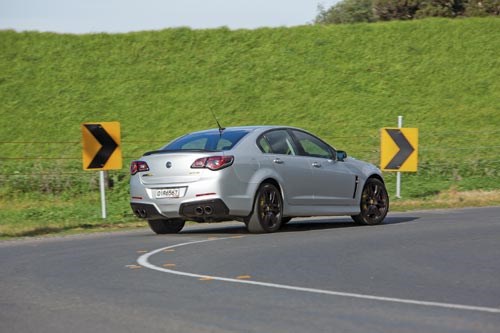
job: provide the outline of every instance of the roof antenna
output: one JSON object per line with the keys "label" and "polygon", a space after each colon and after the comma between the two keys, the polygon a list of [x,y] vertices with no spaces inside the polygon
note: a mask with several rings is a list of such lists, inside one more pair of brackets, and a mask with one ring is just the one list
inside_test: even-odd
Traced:
{"label": "roof antenna", "polygon": [[222,127],[221,126],[215,114],[212,110],[211,108],[210,111],[212,114],[218,126],[219,132],[221,137],[223,132],[226,128]]}

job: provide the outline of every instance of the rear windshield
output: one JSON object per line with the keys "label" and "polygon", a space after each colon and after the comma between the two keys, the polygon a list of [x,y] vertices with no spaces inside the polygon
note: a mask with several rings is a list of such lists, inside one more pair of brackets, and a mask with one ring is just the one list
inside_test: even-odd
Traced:
{"label": "rear windshield", "polygon": [[230,150],[250,131],[246,130],[229,130],[223,131],[221,136],[220,131],[216,130],[214,131],[188,134],[170,143],[161,149],[162,151],[183,150],[193,150],[216,151]]}

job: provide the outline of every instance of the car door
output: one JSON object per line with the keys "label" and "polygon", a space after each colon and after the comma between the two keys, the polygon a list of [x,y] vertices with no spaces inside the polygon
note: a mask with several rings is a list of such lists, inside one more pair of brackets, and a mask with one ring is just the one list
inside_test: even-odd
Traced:
{"label": "car door", "polygon": [[334,155],[334,150],[328,145],[319,139],[312,135],[303,131],[293,130],[292,133],[298,144],[300,153],[306,157],[311,168],[312,176],[311,184],[314,186],[314,204],[319,205],[350,205],[354,204],[354,200],[353,196],[356,184],[356,175],[347,166],[345,162],[337,161]]}
{"label": "car door", "polygon": [[268,165],[272,164],[274,169],[279,175],[281,179],[281,183],[284,193],[284,199],[289,204],[298,206],[305,205],[310,205],[314,203],[314,188],[311,183],[312,171],[307,157],[298,155],[298,150],[293,139],[286,129],[278,129],[269,131],[260,136],[257,143],[263,153]]}

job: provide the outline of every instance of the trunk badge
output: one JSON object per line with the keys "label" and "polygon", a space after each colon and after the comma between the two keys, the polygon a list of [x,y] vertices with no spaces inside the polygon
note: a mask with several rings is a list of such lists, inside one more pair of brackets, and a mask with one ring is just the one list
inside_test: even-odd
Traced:
{"label": "trunk badge", "polygon": [[166,163],[166,167],[169,168],[173,167],[172,166],[172,164],[170,161]]}

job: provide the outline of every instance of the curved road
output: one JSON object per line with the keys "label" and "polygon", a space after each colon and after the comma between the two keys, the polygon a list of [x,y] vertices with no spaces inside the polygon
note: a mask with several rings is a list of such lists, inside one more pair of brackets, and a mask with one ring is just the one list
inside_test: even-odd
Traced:
{"label": "curved road", "polygon": [[390,214],[383,226],[357,227],[347,218],[296,219],[276,234],[249,235],[242,224],[234,223],[189,226],[179,235],[157,236],[145,229],[131,232],[0,242],[0,332],[255,332],[498,332],[500,319],[500,206],[476,209],[442,210]]}

